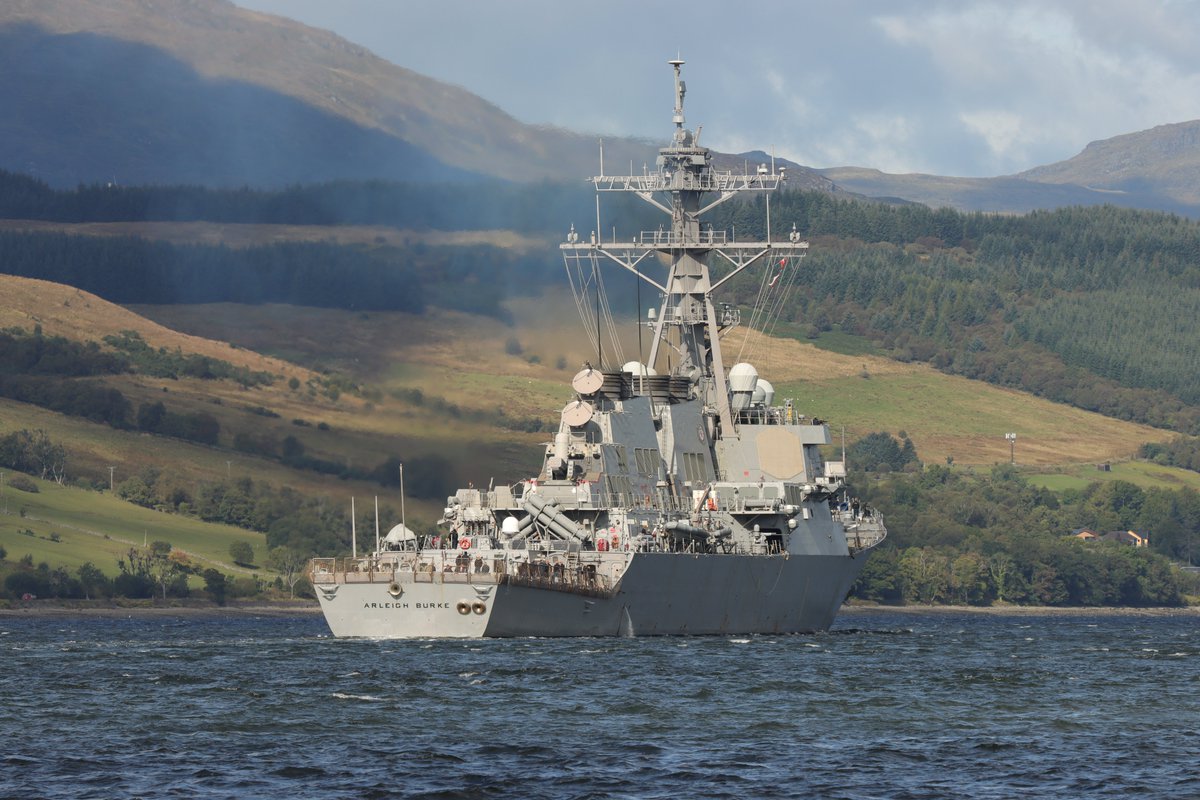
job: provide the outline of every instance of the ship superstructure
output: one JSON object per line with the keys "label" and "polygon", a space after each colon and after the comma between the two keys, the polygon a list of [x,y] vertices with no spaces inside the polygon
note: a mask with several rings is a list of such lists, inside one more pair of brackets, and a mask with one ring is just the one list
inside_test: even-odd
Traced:
{"label": "ship superstructure", "polygon": [[[668,215],[669,223],[625,241],[605,240],[594,230],[585,238],[572,226],[561,249],[588,334],[596,339],[596,365],[587,362],[571,381],[575,397],[561,410],[559,430],[545,448],[539,475],[510,485],[464,489],[449,498],[440,523],[445,532],[422,541],[400,525],[369,556],[313,560],[311,578],[334,635],[379,637],[636,635],[805,632],[827,629],[861,568],[867,552],[887,535],[880,515],[846,498],[844,461],[823,460],[820,447],[832,444],[827,424],[804,415],[788,400],[776,405],[774,388],[748,362],[725,366],[720,337],[740,324],[740,312],[730,304],[714,305],[713,296],[731,278],[756,265],[781,270],[802,258],[809,245],[794,230],[782,241],[758,241],[740,241],[701,222],[706,211],[745,192],[772,192],[786,180],[783,171],[762,165],[741,174],[715,169],[712,155],[685,126],[682,60],[673,60],[675,95],[673,140],[660,150],[655,167],[638,174],[593,177],[598,197],[609,192],[632,193]],[[658,292],[662,302],[651,314],[649,358],[604,367],[598,269],[615,264]],[[726,274],[714,282],[709,266],[717,258]],[[594,318],[586,302],[589,281],[596,294]]]}

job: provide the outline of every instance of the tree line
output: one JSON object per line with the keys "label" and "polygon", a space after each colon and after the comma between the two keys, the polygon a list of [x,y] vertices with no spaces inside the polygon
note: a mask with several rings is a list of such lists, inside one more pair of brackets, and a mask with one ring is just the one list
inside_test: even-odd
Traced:
{"label": "tree line", "polygon": [[[1045,605],[1177,605],[1200,589],[1195,578],[1174,566],[1200,564],[1200,494],[1191,489],[1143,489],[1121,479],[1057,493],[1033,486],[1012,465],[1000,465],[981,475],[931,464],[922,470],[858,476],[855,490],[883,513],[890,535],[872,555],[853,592],[857,597],[884,602],[952,602],[987,605],[995,601]],[[1107,542],[1084,542],[1070,534],[1083,527],[1096,531],[1136,530],[1150,538],[1148,549]]]}
{"label": "tree line", "polygon": [[[164,541],[154,541],[143,547],[131,547],[116,561],[117,571],[113,576],[91,561],[85,562],[73,571],[63,566],[52,567],[48,562],[35,563],[28,553],[13,562],[7,562],[8,552],[0,546],[0,572],[6,573],[0,588],[0,597],[13,600],[34,599],[102,600],[118,599],[158,599],[200,597],[224,605],[227,600],[259,595],[272,588],[281,592],[286,588],[294,597],[299,560],[285,548],[277,548],[268,555],[268,565],[282,573],[270,584],[255,576],[231,577],[214,568],[203,568]],[[204,588],[199,594],[189,587],[189,575],[203,578]],[[33,532],[27,529],[22,533],[33,537]],[[306,587],[301,585],[301,593],[306,593]]]}
{"label": "tree line", "polygon": [[[64,222],[177,221],[204,221],[245,224],[332,225],[382,225],[415,230],[511,230],[527,233],[564,233],[572,222],[581,230],[591,230],[595,220],[594,191],[584,182],[556,182],[514,183],[496,180],[465,183],[408,183],[385,181],[336,181],[290,186],[282,189],[216,188],[194,185],[154,186],[81,185],[73,189],[53,189],[44,181],[22,174],[0,169],[0,218],[31,219]],[[649,229],[648,219],[659,219],[646,211],[642,202],[615,196],[602,221],[605,229],[634,230]]]}

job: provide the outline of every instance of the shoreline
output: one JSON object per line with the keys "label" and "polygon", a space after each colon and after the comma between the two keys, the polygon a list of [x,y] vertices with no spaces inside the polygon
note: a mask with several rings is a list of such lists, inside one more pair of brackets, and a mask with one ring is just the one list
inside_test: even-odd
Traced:
{"label": "shoreline", "polygon": [[[54,601],[29,601],[0,607],[0,619],[15,617],[69,617],[73,616],[119,618],[187,616],[263,616],[284,617],[322,614],[317,602],[256,602],[232,603],[221,606],[203,601],[174,605],[135,604],[125,605],[97,601],[65,603]],[[850,604],[841,606],[839,616],[867,614],[938,615],[954,614],[996,616],[1057,617],[1135,616],[1200,616],[1200,606],[1164,607],[1096,607],[924,605],[891,606],[887,605]]]}
{"label": "shoreline", "polygon": [[125,605],[93,601],[82,601],[70,604],[52,601],[29,601],[0,608],[0,620],[15,617],[93,617],[116,618],[190,616],[263,616],[284,617],[321,614],[320,607],[314,600],[311,604],[300,602],[268,602],[232,603],[221,606],[211,603],[197,603],[174,605]]}
{"label": "shoreline", "polygon": [[1158,607],[1102,606],[1031,606],[1008,605],[992,606],[944,605],[915,605],[897,606],[853,604],[842,606],[838,616],[868,613],[892,613],[916,615],[960,614],[989,616],[1070,617],[1121,616],[1200,616],[1200,606]]}

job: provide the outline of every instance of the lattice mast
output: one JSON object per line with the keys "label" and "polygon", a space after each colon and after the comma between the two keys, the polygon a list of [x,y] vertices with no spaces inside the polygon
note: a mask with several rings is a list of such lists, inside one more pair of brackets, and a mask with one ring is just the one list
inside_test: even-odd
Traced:
{"label": "lattice mast", "polygon": [[[656,320],[648,365],[656,369],[663,343],[678,353],[670,373],[694,380],[708,414],[715,418],[718,438],[738,436],[731,411],[727,375],[721,352],[720,335],[740,322],[738,310],[726,305],[718,315],[711,296],[720,286],[753,264],[803,255],[809,245],[793,230],[784,242],[771,241],[769,210],[767,242],[734,241],[726,232],[703,227],[700,217],[713,208],[742,192],[773,192],[786,180],[784,170],[760,165],[752,175],[715,170],[710,151],[699,144],[698,135],[684,127],[685,82],[681,78],[682,59],[668,61],[674,70],[675,102],[673,117],[675,129],[670,146],[660,148],[655,170],[639,175],[614,176],[602,175],[591,178],[598,192],[631,192],[666,214],[671,221],[669,230],[643,231],[633,242],[605,241],[594,231],[588,242],[580,242],[573,228],[561,248],[568,263],[574,260],[607,258],[661,292],[662,303]],[[668,265],[664,284],[643,272],[642,262],[654,253],[661,257],[649,261]],[[710,278],[709,260],[716,253],[734,268],[714,284]]]}

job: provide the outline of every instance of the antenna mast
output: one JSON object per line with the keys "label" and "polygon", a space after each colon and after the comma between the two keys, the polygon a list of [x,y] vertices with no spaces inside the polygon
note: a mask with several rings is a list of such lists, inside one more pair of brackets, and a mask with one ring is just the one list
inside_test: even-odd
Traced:
{"label": "antenna mast", "polygon": [[[670,350],[667,355],[670,376],[687,380],[702,399],[714,438],[737,437],[719,336],[741,321],[736,309],[722,309],[719,319],[712,300],[712,293],[732,277],[756,263],[782,256],[802,255],[809,243],[797,240],[773,242],[769,234],[764,242],[737,242],[722,232],[701,228],[700,217],[709,210],[743,192],[772,192],[781,186],[785,176],[764,164],[740,174],[715,168],[709,149],[700,146],[695,135],[685,128],[684,103],[687,89],[680,70],[685,62],[678,57],[669,61],[674,79],[673,134],[669,145],[660,149],[655,170],[638,175],[612,176],[601,174],[591,179],[598,193],[611,192],[629,192],[668,215],[670,230],[644,231],[631,241],[604,241],[594,234],[591,242],[581,242],[571,234],[560,247],[568,266],[608,259],[658,290],[664,298],[655,323],[647,366],[654,369],[664,342]],[[669,269],[661,284],[639,265],[645,260],[648,264],[665,263]],[[714,258],[733,269],[715,283],[710,276],[710,261]]]}

